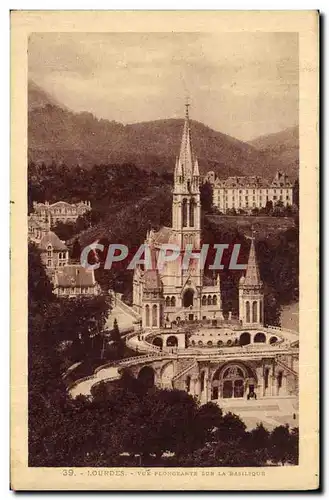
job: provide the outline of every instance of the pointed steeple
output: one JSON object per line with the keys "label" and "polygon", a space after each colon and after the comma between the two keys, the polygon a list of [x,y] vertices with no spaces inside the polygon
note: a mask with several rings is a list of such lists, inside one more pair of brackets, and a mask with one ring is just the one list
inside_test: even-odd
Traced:
{"label": "pointed steeple", "polygon": [[177,177],[182,177],[183,175],[182,166],[180,162],[178,157],[176,157],[175,175]]}
{"label": "pointed steeple", "polygon": [[198,161],[196,157],[195,159],[194,165],[193,176],[195,177],[199,177],[199,170]]}
{"label": "pointed steeple", "polygon": [[256,254],[254,240],[254,235],[252,235],[251,240],[251,245],[250,250],[247,267],[244,283],[243,282],[244,286],[261,286],[262,284],[260,277],[260,275],[256,257]]}
{"label": "pointed steeple", "polygon": [[183,171],[183,176],[186,178],[191,178],[193,174],[193,158],[191,138],[190,128],[189,113],[189,107],[190,105],[187,101],[185,105],[186,109],[185,114],[185,119],[183,133],[180,150],[179,159],[179,163]]}

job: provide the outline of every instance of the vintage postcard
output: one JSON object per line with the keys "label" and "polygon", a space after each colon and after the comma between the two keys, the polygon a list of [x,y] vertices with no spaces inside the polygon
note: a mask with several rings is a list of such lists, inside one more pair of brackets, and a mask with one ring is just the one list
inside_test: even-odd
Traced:
{"label": "vintage postcard", "polygon": [[11,412],[11,489],[18,490],[316,490],[319,486],[318,189],[319,176],[318,119],[318,13],[314,11],[213,11],[131,12],[91,11],[15,11],[11,17],[11,118],[12,179],[11,196],[12,251]]}

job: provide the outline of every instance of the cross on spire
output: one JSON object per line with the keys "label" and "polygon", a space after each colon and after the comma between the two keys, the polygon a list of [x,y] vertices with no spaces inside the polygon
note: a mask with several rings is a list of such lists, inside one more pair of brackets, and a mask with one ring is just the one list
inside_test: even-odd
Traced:
{"label": "cross on spire", "polygon": [[189,112],[190,100],[188,96],[186,96],[185,109],[186,107],[185,112],[185,116],[188,121],[189,118]]}

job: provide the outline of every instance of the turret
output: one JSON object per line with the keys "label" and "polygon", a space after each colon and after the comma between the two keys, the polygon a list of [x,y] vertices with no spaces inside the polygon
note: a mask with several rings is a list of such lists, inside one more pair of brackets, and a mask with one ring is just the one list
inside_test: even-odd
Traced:
{"label": "turret", "polygon": [[251,244],[247,267],[245,275],[240,278],[239,287],[239,317],[243,325],[247,326],[248,325],[261,326],[264,320],[263,317],[263,284],[261,280],[257,261],[254,240],[254,236],[251,237]]}

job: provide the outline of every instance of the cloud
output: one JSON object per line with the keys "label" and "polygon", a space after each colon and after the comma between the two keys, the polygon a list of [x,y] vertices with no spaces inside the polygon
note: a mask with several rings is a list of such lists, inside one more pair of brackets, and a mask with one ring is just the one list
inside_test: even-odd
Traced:
{"label": "cloud", "polygon": [[293,33],[241,33],[216,34],[187,33],[33,33],[29,41],[29,77],[67,106],[76,111],[91,111],[97,116],[127,123],[183,115],[183,102],[187,92],[192,99],[192,117],[218,130],[245,140],[294,125],[298,120],[298,36]]}

